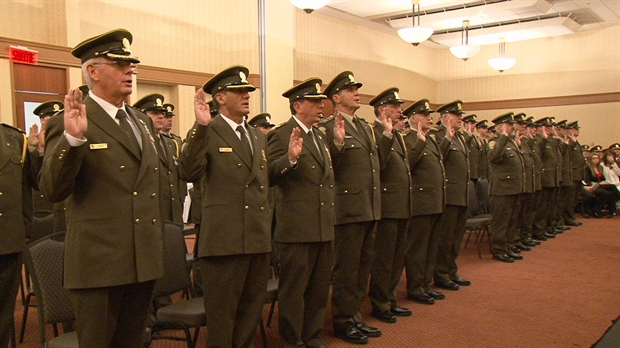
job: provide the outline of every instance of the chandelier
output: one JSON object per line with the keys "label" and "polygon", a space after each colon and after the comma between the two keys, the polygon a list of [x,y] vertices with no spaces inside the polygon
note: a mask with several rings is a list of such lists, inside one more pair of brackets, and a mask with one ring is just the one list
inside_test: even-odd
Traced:
{"label": "chandelier", "polygon": [[469,20],[464,20],[462,26],[463,30],[462,31],[461,45],[457,46],[450,47],[451,53],[458,58],[463,59],[461,60],[466,61],[475,55],[481,51],[481,47],[477,45],[468,45],[468,29],[470,24]]}
{"label": "chandelier", "polygon": [[500,73],[511,68],[516,62],[516,58],[511,58],[505,57],[505,37],[501,37],[499,45],[499,51],[500,57],[491,59],[488,60],[488,64],[494,69],[499,71]]}
{"label": "chandelier", "polygon": [[[433,29],[428,27],[420,27],[420,0],[412,0],[413,12],[412,18],[413,26],[409,28],[402,28],[397,31],[399,36],[405,41],[412,44],[412,45],[417,46],[422,42],[426,41],[433,33]],[[417,14],[418,22],[416,27],[416,25],[416,16]],[[417,6],[417,13],[416,10],[416,4]]]}

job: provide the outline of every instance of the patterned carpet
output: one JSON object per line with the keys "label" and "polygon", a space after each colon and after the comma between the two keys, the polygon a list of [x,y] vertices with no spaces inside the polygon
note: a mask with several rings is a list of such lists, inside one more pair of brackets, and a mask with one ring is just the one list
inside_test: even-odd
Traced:
{"label": "patterned carpet", "polygon": [[[397,293],[402,305],[413,310],[414,316],[401,318],[394,324],[379,322],[370,316],[370,302],[365,300],[362,310],[369,325],[381,328],[384,336],[370,339],[369,347],[590,347],[604,334],[612,321],[620,315],[620,218],[582,220],[584,225],[565,232],[528,252],[523,252],[525,259],[509,265],[492,260],[488,250],[488,240],[483,241],[483,258],[479,259],[475,246],[471,244],[462,250],[459,264],[461,276],[471,280],[474,285],[455,291],[445,291],[447,298],[430,306],[406,301],[405,280],[401,280]],[[22,348],[38,347],[38,329],[36,309],[31,309],[24,343],[17,346]],[[329,311],[325,327],[324,340],[329,347],[351,347],[355,346],[333,337]],[[267,330],[269,347],[281,347],[278,332],[277,309],[272,325]],[[182,342],[158,341],[153,343],[153,348],[186,347]],[[17,302],[16,323],[21,323],[22,302]],[[202,330],[198,347],[206,347],[206,330]],[[258,329],[254,346],[263,347]],[[264,318],[266,319],[269,307],[265,306]]]}

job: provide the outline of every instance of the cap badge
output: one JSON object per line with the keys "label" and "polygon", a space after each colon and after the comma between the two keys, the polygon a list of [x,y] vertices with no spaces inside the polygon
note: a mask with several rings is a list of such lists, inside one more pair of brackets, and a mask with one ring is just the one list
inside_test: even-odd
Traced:
{"label": "cap badge", "polygon": [[398,94],[399,93],[395,91],[394,94],[395,99],[400,99]]}
{"label": "cap badge", "polygon": [[123,38],[122,42],[123,46],[123,50],[126,52],[131,54],[131,49],[129,40],[127,38]]}
{"label": "cap badge", "polygon": [[425,107],[426,109],[430,109],[430,107],[429,102],[425,102]]}
{"label": "cap badge", "polygon": [[354,76],[351,74],[349,74],[348,77],[351,83],[355,83]]}
{"label": "cap badge", "polygon": [[159,98],[157,98],[156,101],[157,106],[162,106],[162,100]]}
{"label": "cap badge", "polygon": [[167,106],[167,110],[168,112],[172,112],[172,108],[169,106]]}
{"label": "cap badge", "polygon": [[321,94],[321,90],[320,87],[321,87],[319,83],[316,83],[315,88],[316,88],[316,92],[319,94]]}
{"label": "cap badge", "polygon": [[55,111],[59,111],[60,110],[60,106],[58,104],[54,104],[53,106],[53,110]]}
{"label": "cap badge", "polygon": [[457,106],[458,110],[462,110],[462,106],[461,103],[457,103]]}
{"label": "cap badge", "polygon": [[270,117],[269,116],[265,116],[265,119],[267,123],[271,123]]}
{"label": "cap badge", "polygon": [[247,81],[245,73],[242,71],[239,72],[239,76],[240,78],[242,83],[248,83],[248,81]]}

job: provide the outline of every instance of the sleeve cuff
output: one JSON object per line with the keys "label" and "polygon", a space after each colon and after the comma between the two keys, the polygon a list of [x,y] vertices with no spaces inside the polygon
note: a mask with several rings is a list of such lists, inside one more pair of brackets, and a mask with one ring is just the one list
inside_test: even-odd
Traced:
{"label": "sleeve cuff", "polygon": [[79,139],[70,135],[65,131],[64,133],[65,137],[70,145],[70,146],[74,147],[78,147],[86,143],[87,141],[88,140],[84,137],[81,139]]}

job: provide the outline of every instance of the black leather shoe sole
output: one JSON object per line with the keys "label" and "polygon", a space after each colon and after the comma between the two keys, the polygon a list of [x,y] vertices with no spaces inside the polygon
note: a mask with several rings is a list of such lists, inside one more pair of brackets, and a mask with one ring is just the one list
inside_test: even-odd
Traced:
{"label": "black leather shoe sole", "polygon": [[390,310],[394,316],[410,316],[413,314],[411,310],[410,309],[398,306],[399,307],[393,308]]}
{"label": "black leather shoe sole", "polygon": [[382,333],[380,329],[374,327],[370,327],[364,324],[358,323],[355,324],[355,325],[359,331],[363,334],[368,337],[379,337],[383,334]]}
{"label": "black leather shoe sole", "polygon": [[493,257],[494,260],[498,260],[499,261],[509,263],[514,263],[514,259],[505,254],[500,254],[502,255],[496,254],[494,254]]}
{"label": "black leather shoe sole", "polygon": [[462,279],[463,278],[459,279],[453,280],[452,281],[460,286],[470,286],[472,282],[466,279]]}
{"label": "black leather shoe sole", "polygon": [[435,283],[435,286],[443,289],[457,291],[455,290],[459,290],[459,285],[451,281],[447,281],[449,282],[441,283]]}
{"label": "black leather shoe sole", "polygon": [[422,296],[408,296],[408,299],[417,303],[429,305],[433,305],[435,302],[433,298],[429,296],[426,297]]}
{"label": "black leather shoe sole", "polygon": [[446,295],[442,293],[431,289],[431,290],[427,292],[427,296],[428,295],[434,299],[437,300],[441,300],[445,299]]}
{"label": "black leather shoe sole", "polygon": [[386,311],[382,312],[378,311],[372,311],[371,316],[383,322],[390,323],[396,323],[397,319],[395,315],[390,311]]}
{"label": "black leather shoe sole", "polygon": [[339,330],[335,330],[334,335],[338,338],[343,340],[349,343],[356,344],[366,344],[369,342],[368,337],[361,332],[352,324],[346,324],[350,325],[343,329]]}

